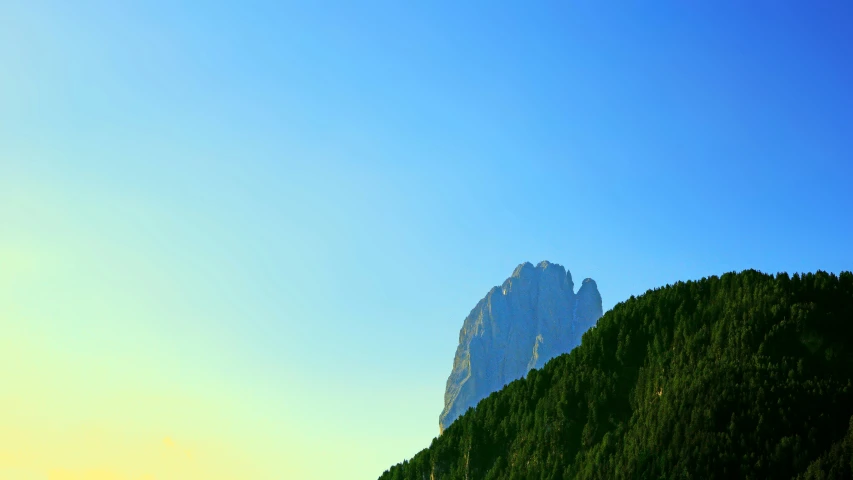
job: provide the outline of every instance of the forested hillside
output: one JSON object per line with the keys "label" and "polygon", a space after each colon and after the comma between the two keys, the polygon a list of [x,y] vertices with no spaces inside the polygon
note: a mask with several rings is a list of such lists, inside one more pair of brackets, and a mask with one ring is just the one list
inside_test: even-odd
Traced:
{"label": "forested hillside", "polygon": [[667,286],[627,300],[605,314],[570,354],[560,356],[470,408],[425,450],[382,474],[381,480],[621,478],[851,478],[853,468],[853,274],[766,275],[754,270]]}

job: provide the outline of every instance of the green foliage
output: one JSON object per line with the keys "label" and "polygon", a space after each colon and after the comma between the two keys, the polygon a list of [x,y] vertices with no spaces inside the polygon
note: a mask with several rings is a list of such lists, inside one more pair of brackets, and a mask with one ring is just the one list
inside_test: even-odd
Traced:
{"label": "green foliage", "polygon": [[853,470],[853,273],[767,276],[754,270],[669,285],[619,304],[583,336],[582,345],[493,394],[458,419],[424,451],[386,471],[379,480],[641,478],[851,478]]}

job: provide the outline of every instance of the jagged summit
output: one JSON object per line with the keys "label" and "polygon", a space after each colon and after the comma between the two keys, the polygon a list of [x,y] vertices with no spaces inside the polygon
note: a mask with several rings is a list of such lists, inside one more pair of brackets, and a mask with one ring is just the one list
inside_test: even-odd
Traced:
{"label": "jagged summit", "polygon": [[576,294],[571,273],[561,265],[542,260],[536,267],[528,261],[519,265],[500,287],[494,287],[477,303],[463,323],[452,371],[446,385],[445,406],[440,418],[440,432],[467,409],[513,380],[523,377],[531,368],[540,368],[553,357],[567,352],[580,343],[581,335],[602,316],[601,298],[595,282],[587,277]]}

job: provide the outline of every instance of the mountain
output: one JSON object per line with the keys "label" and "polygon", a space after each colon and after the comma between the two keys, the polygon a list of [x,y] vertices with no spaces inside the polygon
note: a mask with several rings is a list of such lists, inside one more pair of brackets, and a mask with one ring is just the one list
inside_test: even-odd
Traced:
{"label": "mountain", "polygon": [[426,449],[382,474],[381,480],[517,479],[738,478],[792,478],[815,479],[853,477],[853,273],[844,272],[837,276],[823,272],[773,276],[750,270],[670,285],[627,300],[606,313],[583,337],[581,345],[488,397],[455,421]]}
{"label": "mountain", "polygon": [[580,343],[581,335],[602,316],[601,298],[594,280],[586,278],[576,294],[571,274],[562,266],[544,261],[535,267],[530,262],[519,265],[508,279],[499,287],[494,287],[474,308],[463,323],[451,373],[446,384],[445,405],[439,419],[440,433],[460,415],[493,392],[514,380],[521,378],[534,368],[540,368],[553,357],[568,352]]}

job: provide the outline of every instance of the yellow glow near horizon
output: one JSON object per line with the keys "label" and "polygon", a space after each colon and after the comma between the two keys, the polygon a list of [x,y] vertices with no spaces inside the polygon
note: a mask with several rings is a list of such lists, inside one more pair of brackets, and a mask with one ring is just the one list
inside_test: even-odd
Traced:
{"label": "yellow glow near horizon", "polygon": [[18,209],[0,209],[6,228],[0,242],[0,375],[3,379],[0,402],[0,478],[7,480],[159,480],[252,478],[245,455],[228,444],[246,435],[225,421],[233,398],[214,373],[197,368],[199,356],[216,362],[210,345],[170,342],[169,319],[181,310],[165,292],[169,287],[170,269],[135,244],[99,235],[97,230],[72,224],[59,211],[48,208],[60,200],[19,196]]}
{"label": "yellow glow near horizon", "polygon": [[[373,416],[360,414],[377,408],[376,384],[345,374],[327,374],[319,381],[307,365],[286,361],[270,362],[253,352],[255,338],[235,338],[255,297],[246,293],[258,285],[244,286],[246,275],[234,261],[220,261],[219,252],[195,248],[205,245],[210,233],[190,230],[168,209],[117,193],[87,196],[78,185],[58,187],[46,182],[29,185],[19,182],[0,191],[0,402],[0,480],[206,480],[249,479],[256,480],[349,478],[354,470],[378,474],[429,439],[399,445],[406,434],[398,418],[411,416],[410,405],[428,396],[408,385],[383,385],[381,395],[386,407],[379,425]],[[325,461],[332,448],[337,462]],[[387,451],[400,451],[389,460]]]}

